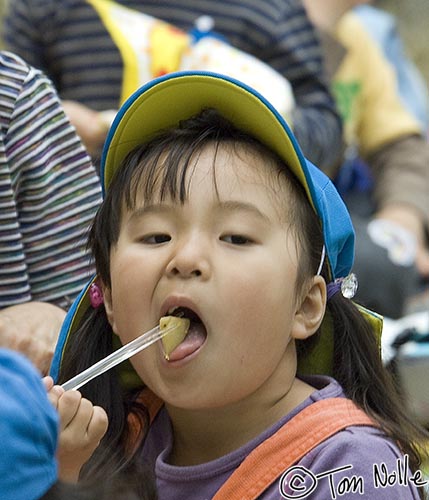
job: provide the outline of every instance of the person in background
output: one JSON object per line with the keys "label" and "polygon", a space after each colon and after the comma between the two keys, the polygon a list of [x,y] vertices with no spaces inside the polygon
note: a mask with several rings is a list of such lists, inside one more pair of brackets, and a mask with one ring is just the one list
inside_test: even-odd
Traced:
{"label": "person in background", "polygon": [[0,430],[2,437],[2,445],[0,449],[0,488],[2,500],[35,500],[40,498],[57,480],[58,467],[55,457],[59,432],[59,422],[57,413],[48,400],[46,389],[43,384],[39,373],[28,359],[18,352],[5,348],[6,343],[0,342]]}
{"label": "person in background", "polygon": [[374,40],[378,43],[387,59],[394,69],[396,74],[399,94],[405,105],[411,113],[415,116],[422,126],[422,133],[426,135],[429,131],[429,95],[426,83],[420,71],[408,56],[399,32],[396,17],[385,10],[372,5],[364,4],[355,7],[354,12],[358,15],[364,26]]}
{"label": "person in background", "polygon": [[361,283],[356,297],[366,305],[393,319],[401,317],[406,311],[408,301],[421,291],[429,275],[428,229],[429,223],[429,146],[420,124],[405,106],[399,94],[395,72],[352,8],[365,2],[357,0],[327,0],[322,10],[316,0],[303,0],[310,18],[319,29],[328,69],[331,75],[332,89],[344,121],[345,139],[347,144],[346,161],[336,178],[336,182],[352,214],[357,234],[355,270]]}
{"label": "person in background", "polygon": [[[339,163],[343,149],[341,124],[325,78],[319,45],[313,29],[299,0],[288,0],[281,2],[274,0],[184,0],[178,2],[174,0],[119,0],[115,2],[100,0],[15,0],[9,4],[4,23],[5,45],[48,74],[56,86],[68,113],[89,151],[98,156],[111,120],[111,109],[116,110],[121,103],[122,88],[129,74],[134,71],[133,57],[122,44],[133,28],[133,12],[135,19],[141,13],[163,20],[185,32],[191,32],[202,15],[210,17],[214,31],[233,46],[258,58],[271,66],[285,77],[291,84],[296,104],[292,119],[294,131],[308,157],[322,168],[329,170]],[[125,30],[120,34],[113,32],[115,24],[125,22]],[[132,37],[131,44],[135,45],[134,52],[141,53],[139,45],[134,43],[139,37]]]}
{"label": "person in background", "polygon": [[67,309],[93,270],[85,241],[87,230],[101,199],[101,191],[95,168],[63,110],[54,87],[47,77],[14,54],[3,51],[0,55],[0,309],[0,339],[29,356],[43,374],[47,372],[60,327]]}

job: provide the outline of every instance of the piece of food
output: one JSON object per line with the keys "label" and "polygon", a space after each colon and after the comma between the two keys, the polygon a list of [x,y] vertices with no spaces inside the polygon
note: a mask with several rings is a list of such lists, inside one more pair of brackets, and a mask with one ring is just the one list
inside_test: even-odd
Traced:
{"label": "piece of food", "polygon": [[175,329],[162,337],[161,341],[163,345],[166,360],[169,360],[169,356],[172,351],[184,340],[188,332],[190,324],[190,320],[187,318],[171,316],[166,316],[161,318],[159,324],[162,331],[172,327]]}

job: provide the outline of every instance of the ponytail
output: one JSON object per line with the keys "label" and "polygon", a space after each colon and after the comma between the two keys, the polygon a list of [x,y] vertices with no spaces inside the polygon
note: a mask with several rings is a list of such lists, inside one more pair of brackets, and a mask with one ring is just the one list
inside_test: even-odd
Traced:
{"label": "ponytail", "polygon": [[[129,413],[134,413],[141,422],[141,429],[147,429],[149,419],[147,410],[136,401],[136,396],[140,389],[131,393],[122,387],[119,374],[117,369],[112,369],[95,378],[80,389],[81,394],[95,405],[100,406],[106,411],[109,421],[108,429],[100,444],[91,457],[81,470],[80,479],[102,480],[106,477],[113,477],[126,475],[130,477],[139,477],[140,471],[144,469],[138,450],[132,455],[127,451],[128,435],[128,428],[127,421]],[[66,345],[59,375],[59,383],[63,383],[114,351],[113,341],[114,335],[105,313],[104,306],[96,308],[87,310],[79,328],[74,332],[73,341]],[[139,449],[143,446],[145,440],[141,437]]]}
{"label": "ponytail", "polygon": [[429,434],[405,413],[404,405],[400,400],[393,378],[383,364],[377,339],[370,325],[353,302],[337,293],[328,302],[327,306],[333,319],[334,335],[334,369],[333,376],[342,386],[347,397],[351,399],[378,423],[385,433],[395,441],[403,453],[409,456],[411,470],[416,471],[421,463],[421,448],[417,445],[427,440]]}

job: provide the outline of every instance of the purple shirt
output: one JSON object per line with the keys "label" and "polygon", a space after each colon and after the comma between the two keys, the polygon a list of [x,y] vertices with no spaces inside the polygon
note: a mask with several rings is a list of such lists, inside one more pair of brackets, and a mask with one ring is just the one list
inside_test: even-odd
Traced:
{"label": "purple shirt", "polygon": [[[424,477],[413,476],[407,466],[407,457],[403,456],[395,445],[375,428],[362,426],[348,428],[336,434],[315,448],[298,463],[299,468],[289,469],[289,473],[276,480],[259,498],[265,500],[278,500],[282,498],[304,498],[325,500],[341,498],[357,498],[362,497],[380,500],[405,499],[419,499],[418,490],[413,483],[413,478],[418,480],[417,484],[425,483]],[[343,397],[344,393],[337,382],[327,377],[309,377],[305,380],[318,389],[300,405],[274,425],[242,447],[218,459],[203,464],[192,466],[173,466],[168,463],[172,442],[172,430],[167,411],[163,408],[151,427],[145,446],[145,454],[150,460],[155,462],[155,469],[159,500],[183,499],[190,500],[209,500],[253,449],[268,438],[293,417],[315,401],[332,397]],[[291,479],[296,490],[291,489],[289,482]]]}

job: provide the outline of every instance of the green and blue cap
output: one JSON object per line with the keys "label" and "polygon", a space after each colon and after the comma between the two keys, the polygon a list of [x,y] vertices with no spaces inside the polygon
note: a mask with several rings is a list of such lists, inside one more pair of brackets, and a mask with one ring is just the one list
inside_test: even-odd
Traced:
{"label": "green and blue cap", "polygon": [[[111,180],[129,152],[136,147],[149,141],[164,130],[178,126],[181,121],[193,117],[206,108],[214,108],[238,128],[251,135],[277,154],[288,166],[304,188],[309,201],[319,218],[323,231],[326,255],[332,280],[349,275],[353,263],[355,235],[348,210],[332,182],[324,173],[304,157],[291,129],[285,120],[266,98],[242,82],[221,74],[194,71],[172,73],[149,82],[131,95],[118,112],[107,137],[101,161],[101,177],[104,193],[108,190]],[[57,376],[65,344],[76,329],[86,309],[90,306],[88,294],[91,281],[76,300],[67,316],[61,332],[52,367],[52,376]],[[323,326],[318,348],[313,349],[309,359],[303,363],[303,373],[330,373],[332,361],[332,334],[328,319]],[[362,309],[371,319],[380,324],[379,316]]]}

